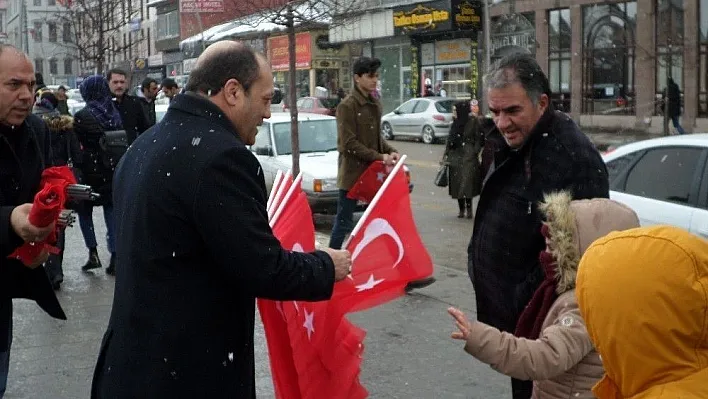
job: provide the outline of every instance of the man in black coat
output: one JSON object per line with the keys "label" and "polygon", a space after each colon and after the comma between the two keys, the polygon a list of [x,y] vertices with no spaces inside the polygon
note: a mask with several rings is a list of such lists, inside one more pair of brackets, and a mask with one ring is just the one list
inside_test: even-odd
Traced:
{"label": "man in black coat", "polygon": [[137,98],[144,112],[147,119],[148,126],[151,127],[156,124],[156,106],[155,102],[159,90],[157,82],[155,79],[148,77],[142,81],[140,92],[137,93]]}
{"label": "man in black coat", "polygon": [[246,146],[253,144],[263,119],[270,117],[270,100],[273,94],[272,74],[266,59],[240,43],[225,41],[211,45],[199,58],[187,85],[188,92],[177,96],[162,121],[139,137],[120,162],[114,180],[114,199],[117,239],[117,272],[113,309],[96,366],[92,389],[92,398],[255,398],[254,337],[255,297],[279,300],[325,300],[331,296],[334,282],[346,278],[351,264],[348,251],[327,249],[309,254],[285,251],[268,226],[264,177],[258,161]]}
{"label": "man in black coat", "polygon": [[[475,290],[478,320],[510,333],[514,332],[520,315],[543,279],[543,273],[538,260],[539,254],[546,246],[541,232],[542,218],[538,208],[544,193],[570,189],[575,199],[609,197],[608,174],[602,158],[591,142],[568,116],[551,108],[549,81],[532,55],[515,54],[499,60],[486,77],[488,103],[497,129],[489,135],[499,137],[500,148],[496,148],[492,164],[486,176],[475,217],[474,230],[468,249],[468,270]],[[532,382],[512,380],[513,399],[527,399],[531,396]]]}
{"label": "man in black coat", "polygon": [[7,256],[25,243],[44,240],[54,228],[53,224],[44,228],[33,226],[28,219],[34,197],[38,193],[42,170],[51,166],[50,132],[42,120],[36,116],[30,114],[34,101],[34,90],[35,78],[33,64],[25,54],[10,45],[0,45],[0,398],[4,394],[7,381],[12,333],[12,298],[25,298],[35,300],[41,308],[54,317],[65,321],[66,317],[59,303],[42,266],[48,255],[45,251],[28,266]]}
{"label": "man in black coat", "polygon": [[120,69],[112,69],[106,74],[110,89],[115,98],[116,105],[121,115],[123,128],[126,132],[129,145],[141,134],[151,126],[149,122],[142,106],[137,98],[127,94],[127,73]]}

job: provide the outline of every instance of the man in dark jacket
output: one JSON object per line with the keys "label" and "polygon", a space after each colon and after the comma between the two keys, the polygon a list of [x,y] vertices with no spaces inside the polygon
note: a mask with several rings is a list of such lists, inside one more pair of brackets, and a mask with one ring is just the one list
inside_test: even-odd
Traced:
{"label": "man in dark jacket", "polygon": [[[503,331],[514,333],[521,312],[544,277],[537,257],[546,244],[541,232],[542,219],[538,209],[543,194],[561,190],[569,190],[575,199],[609,197],[608,174],[602,158],[590,141],[567,115],[550,108],[550,89],[548,80],[532,55],[514,54],[499,60],[486,77],[488,103],[497,131],[491,134],[502,137],[504,145],[496,150],[492,164],[485,180],[475,217],[474,230],[468,249],[468,262],[469,274],[475,289],[478,319]],[[532,388],[531,382],[512,380],[514,399],[529,399]]]}
{"label": "man in dark jacket", "polygon": [[668,115],[674,127],[680,135],[687,134],[680,124],[679,119],[682,113],[682,104],[680,88],[679,87],[672,78],[667,78],[667,87],[664,92],[664,101],[668,101]]}
{"label": "man in dark jacket", "polygon": [[139,137],[120,162],[114,180],[114,201],[117,238],[117,274],[113,308],[95,371],[92,390],[92,398],[255,398],[253,335],[256,297],[284,300],[326,300],[332,295],[334,282],[346,278],[351,266],[350,253],[329,249],[308,254],[285,251],[268,226],[265,183],[259,162],[246,146],[253,144],[263,119],[270,117],[270,100],[273,93],[273,79],[267,60],[242,44],[225,40],[212,45],[200,56],[190,76],[186,93],[176,97],[162,121]]}
{"label": "man in dark jacket", "polygon": [[148,121],[145,113],[138,99],[126,93],[127,89],[127,73],[119,69],[112,69],[107,73],[107,78],[111,92],[115,97],[116,105],[120,113],[123,124],[123,128],[126,132],[129,144],[133,142],[137,136],[141,134],[151,126]]}
{"label": "man in dark jacket", "polygon": [[141,89],[137,96],[137,98],[143,108],[147,121],[149,127],[155,125],[156,121],[155,99],[157,98],[158,91],[158,85],[156,80],[148,77],[143,80],[141,85]]}
{"label": "man in dark jacket", "polygon": [[51,165],[50,133],[45,124],[36,116],[30,114],[33,104],[35,78],[33,64],[24,53],[9,45],[0,45],[0,398],[5,392],[9,367],[9,359],[12,336],[12,298],[26,298],[35,300],[41,308],[53,317],[65,320],[65,316],[41,264],[46,260],[48,255],[45,251],[28,267],[17,260],[6,258],[15,250],[27,242],[43,241],[54,228],[53,224],[44,228],[33,226],[28,219],[34,196],[38,192],[42,171]]}

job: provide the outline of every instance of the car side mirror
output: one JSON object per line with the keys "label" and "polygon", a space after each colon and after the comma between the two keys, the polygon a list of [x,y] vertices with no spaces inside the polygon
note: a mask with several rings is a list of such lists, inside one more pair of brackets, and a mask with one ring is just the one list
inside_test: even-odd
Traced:
{"label": "car side mirror", "polygon": [[266,147],[256,147],[255,150],[256,155],[271,156],[273,156],[273,152],[272,147],[268,146],[264,146]]}
{"label": "car side mirror", "polygon": [[402,114],[400,113],[402,112],[398,109],[395,109],[393,112],[398,115]]}

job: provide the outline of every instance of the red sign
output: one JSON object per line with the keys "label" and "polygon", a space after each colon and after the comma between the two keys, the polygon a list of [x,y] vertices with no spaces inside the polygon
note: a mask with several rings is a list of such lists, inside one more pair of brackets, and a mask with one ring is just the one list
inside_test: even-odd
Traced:
{"label": "red sign", "polygon": [[[269,38],[268,48],[272,70],[277,71],[284,71],[289,69],[289,52],[288,35]],[[309,32],[305,32],[296,34],[296,69],[309,69],[311,65],[311,60],[312,56],[311,49],[311,37]]]}
{"label": "red sign", "polygon": [[224,12],[224,7],[223,0],[180,0],[180,13],[213,13]]}

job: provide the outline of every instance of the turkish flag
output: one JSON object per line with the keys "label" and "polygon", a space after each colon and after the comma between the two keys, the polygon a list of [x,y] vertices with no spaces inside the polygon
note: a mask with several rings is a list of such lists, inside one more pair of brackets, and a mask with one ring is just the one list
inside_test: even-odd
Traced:
{"label": "turkish flag", "polygon": [[352,253],[352,277],[338,283],[331,301],[337,303],[345,312],[360,311],[386,302],[404,294],[406,285],[410,282],[431,276],[433,272],[432,260],[419,235],[412,214],[408,184],[403,168],[400,168],[377,202],[369,206],[368,214],[360,230],[353,237],[346,247]]}
{"label": "turkish flag", "polygon": [[[59,216],[64,207],[66,200],[66,189],[69,184],[76,184],[75,177],[69,168],[65,166],[48,168],[43,171],[40,183],[41,190],[35,195],[28,219],[31,224],[38,227],[45,227],[58,220]],[[43,242],[25,243],[8,256],[8,258],[20,260],[24,265],[30,265],[45,248],[49,253],[59,254],[59,249],[54,246],[57,240],[57,230],[54,230]]]}
{"label": "turkish flag", "polygon": [[[367,392],[358,381],[363,347],[364,331],[356,327],[326,301],[313,303],[257,299],[258,306],[265,330],[276,397],[286,399],[332,398],[353,399],[367,397]],[[302,252],[311,252],[315,250],[315,232],[312,215],[306,196],[300,187],[296,187],[280,214],[272,230],[284,248]],[[277,208],[280,204],[275,200],[271,208]]]}
{"label": "turkish flag", "polygon": [[[347,247],[353,254],[352,276],[335,284],[331,300],[318,302],[280,302],[257,300],[267,337],[276,396],[283,399],[337,398],[348,399],[365,398],[368,394],[359,381],[365,332],[351,323],[346,317],[346,313],[370,308],[386,302],[404,294],[407,283],[432,275],[432,261],[418,234],[411,211],[407,179],[401,167],[376,203],[372,204],[360,229],[353,237]],[[272,229],[284,247],[307,251],[314,250],[314,229],[311,212],[302,188],[296,188]]]}
{"label": "turkish flag", "polygon": [[361,175],[353,187],[349,191],[346,198],[353,199],[367,203],[371,203],[374,197],[385,181],[393,167],[387,166],[381,161],[374,161],[369,166]]}

